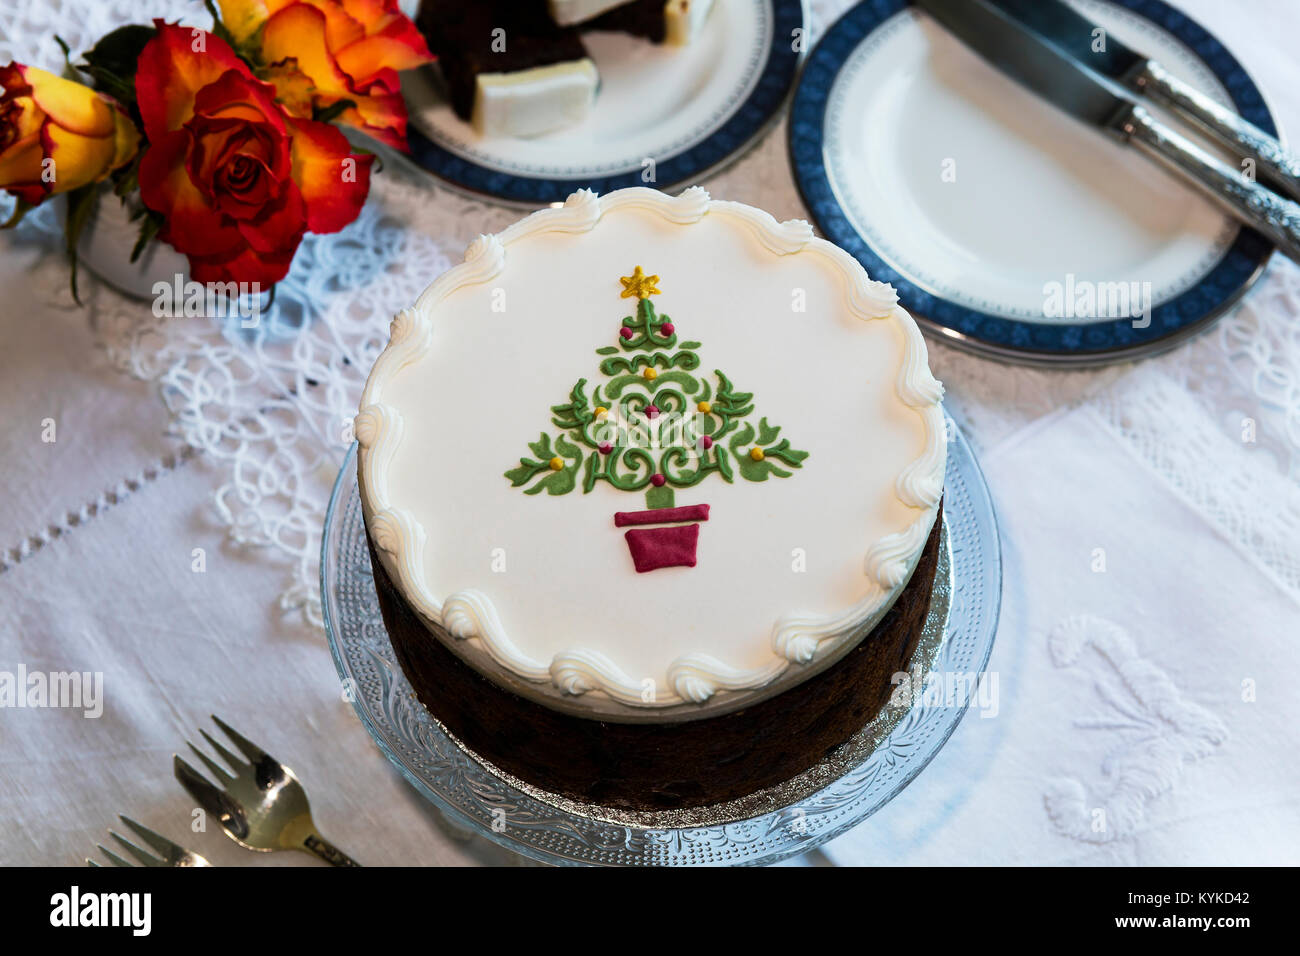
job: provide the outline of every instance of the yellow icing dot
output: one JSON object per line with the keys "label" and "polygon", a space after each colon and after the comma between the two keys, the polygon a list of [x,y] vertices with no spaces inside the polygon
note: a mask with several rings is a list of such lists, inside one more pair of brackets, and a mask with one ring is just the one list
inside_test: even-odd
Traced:
{"label": "yellow icing dot", "polygon": [[759,447],[755,447],[751,449],[750,454],[751,459],[757,462],[764,460],[765,456],[763,449]]}
{"label": "yellow icing dot", "polygon": [[608,409],[603,406],[598,406],[595,410],[595,414],[596,418],[601,418],[605,417],[608,413]]}
{"label": "yellow icing dot", "polygon": [[653,380],[657,377],[658,373],[656,369],[652,367],[648,367],[642,371],[643,377],[648,380]]}
{"label": "yellow icing dot", "polygon": [[711,403],[707,401],[702,401],[698,403],[697,408],[699,412],[707,414],[711,411]]}
{"label": "yellow icing dot", "polygon": [[557,471],[561,470],[566,466],[563,458],[557,456],[549,460],[549,467],[553,470]]}

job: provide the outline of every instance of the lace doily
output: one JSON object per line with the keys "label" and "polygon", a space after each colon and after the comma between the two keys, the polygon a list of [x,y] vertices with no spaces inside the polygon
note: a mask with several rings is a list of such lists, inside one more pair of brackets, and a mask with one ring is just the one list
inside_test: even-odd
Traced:
{"label": "lace doily", "polygon": [[[125,373],[156,383],[178,437],[218,466],[222,478],[213,499],[233,541],[261,549],[287,569],[282,604],[319,623],[319,547],[325,506],[340,461],[352,439],[350,424],[370,363],[386,341],[388,319],[456,260],[475,235],[501,230],[520,214],[451,192],[401,159],[387,157],[360,218],[337,235],[307,237],[260,328],[249,331],[203,319],[156,318],[147,303],[131,301],[86,277],[83,294],[97,340]],[[931,343],[932,366],[948,387],[949,407],[977,449],[991,447],[1041,416],[1092,399],[1139,455],[1293,593],[1300,594],[1300,481],[1300,331],[1293,319],[1300,309],[1300,269],[1277,261],[1244,306],[1196,341],[1138,365],[1069,372],[1010,367]],[[0,63],[11,58],[57,71],[63,66],[55,32],[79,51],[121,23],[142,19],[139,0],[11,0],[0,4]],[[783,122],[750,154],[704,184],[714,196],[756,203],[781,219],[806,217],[789,174]],[[66,272],[55,246],[55,212],[46,207],[21,227],[26,237],[51,243],[51,252],[33,278],[52,300],[67,306]],[[197,2],[150,0],[147,14],[208,26],[207,14]],[[849,5],[849,0],[812,0],[812,40]],[[1218,461],[1229,447],[1233,465]]]}

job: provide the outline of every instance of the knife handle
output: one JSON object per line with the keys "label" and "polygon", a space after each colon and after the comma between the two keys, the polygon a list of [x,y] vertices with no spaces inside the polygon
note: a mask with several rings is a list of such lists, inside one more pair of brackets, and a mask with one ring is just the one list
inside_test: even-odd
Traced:
{"label": "knife handle", "polygon": [[1140,151],[1181,176],[1245,224],[1266,236],[1288,258],[1300,263],[1300,206],[1270,191],[1258,183],[1249,179],[1157,121],[1139,104],[1132,104],[1109,124],[1113,131]]}
{"label": "knife handle", "polygon": [[1234,112],[1169,74],[1158,62],[1147,60],[1125,80],[1131,88],[1187,119],[1237,155],[1254,160],[1256,165],[1256,177],[1272,188],[1293,200],[1300,201],[1300,159],[1286,150],[1277,139],[1264,132]]}

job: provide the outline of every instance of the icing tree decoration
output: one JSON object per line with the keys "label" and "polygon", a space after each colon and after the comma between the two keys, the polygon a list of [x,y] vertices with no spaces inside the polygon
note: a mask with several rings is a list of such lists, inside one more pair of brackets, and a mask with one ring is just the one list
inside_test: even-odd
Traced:
{"label": "icing tree decoration", "polygon": [[624,534],[638,572],[695,564],[700,521],[708,521],[709,504],[675,507],[675,489],[689,488],[715,472],[730,484],[737,473],[747,481],[762,482],[773,476],[788,478],[809,454],[795,449],[765,417],[753,424],[752,394],[738,391],[724,372],[715,369],[716,382],[693,373],[701,364],[698,341],[679,341],[676,326],[667,314],[658,314],[650,297],[660,293],[658,275],[645,275],[639,264],[630,276],[621,277],[621,298],[637,299],[636,315],[623,318],[615,344],[597,349],[600,373],[608,379],[588,391],[588,379],[580,378],[569,392],[569,402],[551,407],[555,436],[543,432],[529,447],[533,457],[522,457],[504,476],[527,494],[564,495],[581,485],[585,494],[603,480],[622,492],[644,491],[647,510],[615,513],[616,527],[631,527]]}

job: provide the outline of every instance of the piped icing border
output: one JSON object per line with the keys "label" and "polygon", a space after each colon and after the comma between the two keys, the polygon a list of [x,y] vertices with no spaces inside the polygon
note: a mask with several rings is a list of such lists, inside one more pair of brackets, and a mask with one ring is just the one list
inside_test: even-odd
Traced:
{"label": "piped icing border", "polygon": [[[459,640],[475,640],[496,664],[527,681],[548,682],[570,695],[598,692],[629,706],[651,709],[706,701],[720,691],[752,690],[768,685],[794,664],[804,664],[831,653],[884,613],[915,567],[933,524],[943,490],[947,435],[942,405],[943,387],[929,371],[926,345],[916,324],[899,304],[892,286],[871,280],[856,259],[828,241],[815,237],[811,225],[801,220],[779,222],[766,212],[740,203],[714,200],[698,185],[675,197],[647,188],[628,188],[600,197],[588,190],[575,191],[562,205],[538,211],[494,235],[481,235],[468,246],[463,262],[436,279],[411,307],[397,314],[391,322],[390,341],[370,372],[353,430],[358,440],[363,509],[370,535],[385,567],[415,611]],[[706,216],[727,218],[777,256],[808,252],[823,257],[839,272],[848,310],[865,321],[894,321],[903,339],[903,359],[895,385],[898,398],[920,416],[926,433],[923,451],[896,478],[895,494],[918,515],[906,529],[874,541],[866,551],[863,568],[871,589],[859,602],[834,615],[792,614],[776,621],[771,636],[772,662],[753,670],[736,669],[706,654],[687,654],[670,663],[667,674],[670,693],[659,692],[652,701],[642,700],[642,687],[605,655],[583,647],[563,651],[548,662],[528,657],[509,638],[490,599],[479,590],[461,590],[439,601],[429,588],[422,565],[426,534],[410,513],[391,504],[386,472],[404,431],[400,412],[383,401],[385,386],[401,368],[421,358],[432,346],[433,316],[440,302],[461,288],[489,281],[503,270],[509,244],[538,232],[586,233],[606,214],[622,207],[646,210],[674,224],[696,224]]]}

